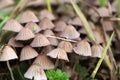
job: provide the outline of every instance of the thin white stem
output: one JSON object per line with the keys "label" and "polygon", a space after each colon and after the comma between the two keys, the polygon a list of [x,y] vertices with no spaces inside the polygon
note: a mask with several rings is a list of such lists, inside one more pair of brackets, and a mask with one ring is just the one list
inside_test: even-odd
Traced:
{"label": "thin white stem", "polygon": [[9,61],[7,61],[7,66],[10,72],[10,73],[12,80],[15,80],[13,74],[12,70],[10,66]]}
{"label": "thin white stem", "polygon": [[67,39],[63,38],[54,36],[48,35],[44,35],[47,37],[54,38],[66,41],[72,42],[76,42],[78,41]]}

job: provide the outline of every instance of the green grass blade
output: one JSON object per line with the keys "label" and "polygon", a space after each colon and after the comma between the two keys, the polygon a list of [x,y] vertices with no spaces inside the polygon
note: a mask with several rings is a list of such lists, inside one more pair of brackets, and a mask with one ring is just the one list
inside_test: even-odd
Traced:
{"label": "green grass blade", "polygon": [[80,18],[83,24],[89,38],[92,43],[95,43],[95,39],[91,29],[88,22],[87,21],[84,15],[77,5],[72,1],[74,0],[71,0],[72,5],[77,14]]}
{"label": "green grass blade", "polygon": [[113,38],[114,34],[114,32],[113,32],[109,40],[108,41],[106,46],[102,54],[102,56],[99,60],[94,70],[91,75],[91,78],[94,79],[97,72],[99,68],[105,57],[107,53],[107,51],[109,48]]}
{"label": "green grass blade", "polygon": [[100,5],[101,7],[105,7],[106,5],[106,0],[100,0]]}
{"label": "green grass blade", "polygon": [[52,0],[46,0],[48,11],[52,13],[51,1]]}

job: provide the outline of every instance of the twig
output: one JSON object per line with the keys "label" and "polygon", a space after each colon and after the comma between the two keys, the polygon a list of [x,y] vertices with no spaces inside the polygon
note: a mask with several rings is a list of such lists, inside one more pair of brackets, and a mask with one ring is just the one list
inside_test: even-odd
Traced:
{"label": "twig", "polygon": [[47,37],[54,38],[66,41],[72,42],[76,42],[78,41],[67,39],[63,38],[54,36],[48,35],[44,35]]}

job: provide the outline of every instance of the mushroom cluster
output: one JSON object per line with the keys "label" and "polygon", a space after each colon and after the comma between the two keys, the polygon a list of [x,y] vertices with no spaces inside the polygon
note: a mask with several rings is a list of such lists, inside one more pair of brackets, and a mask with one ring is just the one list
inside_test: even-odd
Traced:
{"label": "mushroom cluster", "polygon": [[[43,10],[41,10],[40,15],[39,17],[36,16],[34,12],[29,10],[24,12],[19,22],[14,19],[12,19],[7,22],[3,28],[3,30],[7,31],[11,31],[16,33],[8,42],[7,46],[3,49],[1,54],[0,55],[0,61],[6,61],[10,60],[9,57],[11,57],[11,59],[17,58],[17,56],[14,51],[14,50],[9,49],[10,47],[11,46],[17,48],[19,47],[22,48],[19,59],[21,61],[30,60],[30,59],[34,60],[32,64],[29,68],[24,75],[24,77],[31,79],[34,78],[34,80],[47,80],[44,70],[47,70],[56,68],[60,64],[56,64],[58,61],[59,60],[64,62],[64,66],[65,66],[65,62],[71,62],[72,59],[70,59],[73,54],[86,57],[96,57],[101,58],[101,55],[103,50],[103,46],[99,44],[104,43],[104,40],[101,33],[99,29],[96,28],[94,24],[90,21],[89,22],[91,29],[94,34],[96,40],[94,41],[96,42],[95,44],[91,44],[91,43],[87,36],[86,37],[86,32],[81,21],[79,17],[77,17],[77,16],[71,19],[63,16],[60,19],[56,20],[58,18],[47,10],[45,9]],[[107,15],[100,15],[100,17],[108,17],[108,13]],[[107,24],[110,23],[106,21],[103,23]],[[65,70],[70,68],[68,65]],[[99,16],[95,14],[94,17],[98,17]],[[56,58],[56,62],[54,65],[54,61]],[[90,15],[92,14],[92,10],[89,14]],[[70,78],[70,76],[71,74],[68,73]],[[102,10],[106,10],[104,9],[99,9]],[[36,58],[35,60],[32,58]],[[7,53],[9,52],[10,54]],[[6,57],[7,55],[7,59]]]}

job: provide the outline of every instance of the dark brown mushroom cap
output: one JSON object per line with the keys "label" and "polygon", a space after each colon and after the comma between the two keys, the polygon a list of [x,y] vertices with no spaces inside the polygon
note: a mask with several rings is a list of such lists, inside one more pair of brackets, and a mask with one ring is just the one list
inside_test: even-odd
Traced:
{"label": "dark brown mushroom cap", "polygon": [[2,51],[0,53],[0,61],[6,61],[16,59],[18,58],[15,51],[14,52],[14,48],[13,50],[10,46],[6,45],[8,46],[3,47]]}
{"label": "dark brown mushroom cap", "polygon": [[21,20],[20,18],[20,23],[24,23],[33,22],[38,22],[39,21],[35,14],[33,13],[35,12],[29,11],[25,11],[22,15]]}
{"label": "dark brown mushroom cap", "polygon": [[50,45],[50,43],[48,39],[42,34],[37,34],[34,39],[30,45],[33,47],[40,47]]}
{"label": "dark brown mushroom cap", "polygon": [[44,18],[40,21],[39,25],[42,30],[51,29],[53,29],[55,26],[50,19],[46,18]]}
{"label": "dark brown mushroom cap", "polygon": [[31,39],[35,37],[35,36],[31,30],[27,28],[23,28],[17,35],[15,38],[17,40],[21,40],[22,41]]}
{"label": "dark brown mushroom cap", "polygon": [[13,38],[10,38],[9,42],[8,40],[8,45],[15,47],[21,47],[25,46],[21,43],[15,40],[15,37],[11,37]]}
{"label": "dark brown mushroom cap", "polygon": [[34,64],[38,64],[41,68],[46,70],[53,69],[54,69],[54,65],[50,59],[48,58],[49,57],[44,54],[40,54],[35,60],[33,63]]}
{"label": "dark brown mushroom cap", "polygon": [[25,27],[30,29],[33,33],[37,33],[41,31],[41,29],[36,23],[32,22],[28,22],[25,26]]}
{"label": "dark brown mushroom cap", "polygon": [[34,58],[38,56],[38,53],[30,46],[27,46],[23,47],[23,48],[20,55],[20,61],[28,60]]}
{"label": "dark brown mushroom cap", "polygon": [[79,55],[86,56],[91,56],[92,54],[91,53],[91,49],[90,44],[85,40],[83,40],[79,42],[75,45],[77,46],[73,48],[74,52]]}
{"label": "dark brown mushroom cap", "polygon": [[19,24],[16,20],[12,19],[8,21],[3,28],[3,30],[9,31],[18,32],[23,28],[22,25]]}
{"label": "dark brown mushroom cap", "polygon": [[57,49],[54,49],[48,53],[47,52],[47,56],[49,56],[53,58],[56,58],[64,60],[69,61],[68,56],[67,58],[67,54],[63,49],[59,48],[55,48]]}

